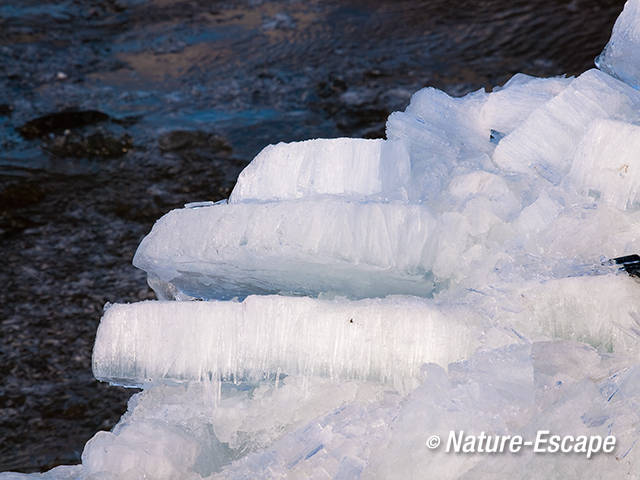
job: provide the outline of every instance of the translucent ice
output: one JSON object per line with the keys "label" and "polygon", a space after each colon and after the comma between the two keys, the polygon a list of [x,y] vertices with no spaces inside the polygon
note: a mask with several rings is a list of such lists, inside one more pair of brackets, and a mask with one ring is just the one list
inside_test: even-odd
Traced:
{"label": "translucent ice", "polygon": [[[97,379],[145,388],[132,398],[127,412],[111,432],[99,432],[85,447],[82,466],[56,468],[39,478],[60,480],[318,478],[633,478],[640,469],[640,302],[639,283],[606,260],[639,251],[640,121],[640,42],[640,1],[629,0],[595,69],[574,78],[539,79],[519,74],[501,87],[456,98],[430,87],[416,92],[406,110],[392,114],[387,123],[388,140],[324,139],[266,147],[242,173],[229,201],[172,211],[160,219],[138,249],[133,263],[144,270],[160,299],[209,301],[175,302],[160,301],[108,307],[96,336],[93,366]],[[458,455],[425,448],[425,439],[460,429],[468,433],[519,434],[529,440],[542,428],[561,435],[616,435],[616,452],[587,460],[578,454]],[[0,474],[3,480],[23,478],[18,474]]]}
{"label": "translucent ice", "polygon": [[623,210],[628,209],[636,209],[640,201],[640,158],[638,154],[640,150],[640,126],[612,120],[599,120],[592,123],[579,145],[574,155],[569,177],[571,182],[584,194],[609,203]]}
{"label": "translucent ice", "polygon": [[568,86],[572,79],[564,77],[544,78],[538,78],[523,74],[516,74],[502,87],[495,88],[487,98],[479,113],[479,120],[482,124],[485,137],[493,130],[504,135],[509,134],[523,122],[536,109],[561,92]]}
{"label": "translucent ice", "polygon": [[164,381],[227,379],[260,379],[279,374],[322,376],[339,379],[363,379],[392,383],[399,387],[416,378],[423,363],[433,362],[443,365],[466,357],[482,345],[494,346],[519,340],[511,331],[492,331],[489,321],[465,308],[439,307],[423,299],[400,297],[356,301],[330,300],[276,296],[261,297],[253,296],[242,302],[147,302],[130,305],[116,305],[108,309],[98,330],[93,357],[93,367],[95,378],[132,386]]}
{"label": "translucent ice", "polygon": [[626,2],[623,12],[616,21],[611,38],[602,53],[596,60],[597,66],[602,70],[622,80],[635,88],[640,88],[640,0],[630,0]]}
{"label": "translucent ice", "polygon": [[396,203],[358,203],[326,199],[253,204],[245,203],[212,206],[203,208],[175,210],[162,218],[139,246],[133,264],[153,274],[152,284],[162,296],[172,298],[170,293],[162,294],[163,285],[169,282],[187,295],[202,298],[227,298],[255,293],[275,293],[316,294],[320,292],[335,292],[356,297],[377,296],[396,293],[428,295],[435,289],[430,270],[434,249],[431,232],[435,224],[433,217],[425,206]]}
{"label": "translucent ice", "polygon": [[508,171],[524,173],[534,172],[556,185],[568,171],[579,142],[584,136],[592,121],[600,119],[613,119],[629,122],[640,120],[640,92],[620,81],[598,70],[593,69],[584,73],[570,83],[568,87],[532,113],[519,127],[500,141],[493,155],[493,159],[498,166]]}
{"label": "translucent ice", "polygon": [[373,196],[384,199],[393,198],[403,198],[406,194],[405,189],[409,179],[410,167],[408,155],[403,143],[378,140],[342,138],[338,139],[320,139],[267,146],[239,175],[237,183],[229,199],[231,204],[249,200],[258,200],[263,201],[293,199],[331,194],[356,199]]}

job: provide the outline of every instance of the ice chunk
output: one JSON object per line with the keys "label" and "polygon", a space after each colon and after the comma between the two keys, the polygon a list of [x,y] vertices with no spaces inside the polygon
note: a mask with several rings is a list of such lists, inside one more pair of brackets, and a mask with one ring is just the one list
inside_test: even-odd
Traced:
{"label": "ice chunk", "polygon": [[532,112],[565,89],[573,79],[564,77],[538,78],[520,73],[513,76],[503,87],[497,88],[489,95],[479,113],[486,135],[492,130],[504,135],[509,134],[523,122]]}
{"label": "ice chunk", "polygon": [[[317,443],[310,447],[308,442],[316,442],[318,438],[299,439],[297,447],[292,439],[301,428],[309,434],[319,430],[314,427],[321,420],[330,428],[336,417],[348,420],[353,413],[374,410],[360,421],[379,419],[371,428],[381,436],[401,396],[387,391],[390,387],[358,382],[335,382],[320,378],[304,378],[288,376],[277,385],[266,382],[259,384],[223,385],[220,402],[213,403],[208,384],[156,385],[132,397],[127,412],[112,432],[99,432],[86,446],[83,453],[83,474],[75,478],[104,478],[117,480],[146,478],[159,479],[195,479],[208,478],[235,460],[271,447],[282,439],[289,447],[286,458],[294,460],[300,453],[304,457],[317,448]],[[356,449],[363,436],[352,436],[352,444]],[[355,431],[352,426],[346,426],[346,433]],[[262,464],[262,473],[268,467]]]}
{"label": "ice chunk", "polygon": [[592,69],[579,76],[563,91],[536,110],[519,127],[500,141],[493,155],[493,159],[498,166],[504,170],[523,173],[535,172],[556,185],[568,171],[579,142],[583,137],[591,122],[598,119],[616,119],[630,122],[640,119],[640,93],[627,85],[600,71]]}
{"label": "ice chunk", "polygon": [[[205,381],[210,379],[259,378],[278,373],[374,380],[402,385],[405,379],[415,379],[423,362],[433,362],[444,365],[467,356],[483,343],[490,325],[477,315],[463,308],[436,308],[425,300],[407,297],[357,301],[329,300],[275,296],[257,297],[251,296],[243,302],[147,302],[131,305],[115,305],[106,311],[98,330],[93,356],[93,368],[96,378],[126,385],[140,385],[152,382],[187,380]],[[502,343],[516,339],[514,335],[491,336],[490,341]]]}
{"label": "ice chunk", "polygon": [[168,425],[164,422],[138,422],[134,425],[123,424],[117,427],[115,432],[99,432],[86,444],[82,459],[84,469],[93,473],[108,473],[111,478],[122,480],[134,480],[142,478],[166,479],[179,478],[195,480],[202,477],[194,475],[184,477],[182,464],[194,465],[200,451],[200,445],[182,429]]}
{"label": "ice chunk", "polygon": [[638,154],[640,150],[640,126],[612,120],[599,120],[592,123],[579,145],[573,158],[569,179],[583,194],[593,196],[611,204],[622,210],[636,208],[640,202],[640,158]]}
{"label": "ice chunk", "polygon": [[319,201],[296,201],[254,204],[242,203],[172,211],[157,222],[148,236],[142,241],[134,258],[134,265],[151,274],[151,283],[163,299],[171,293],[161,285],[169,283],[187,295],[200,298],[229,298],[256,293],[287,293],[316,295],[321,292],[334,292],[353,297],[378,296],[397,293],[425,296],[432,292],[434,285],[430,272],[433,250],[431,232],[434,227],[434,219],[426,207],[419,205],[343,202],[331,199]]}
{"label": "ice chunk", "polygon": [[492,150],[488,131],[484,131],[478,120],[482,106],[488,95],[482,91],[475,92],[460,98],[451,97],[439,90],[432,88],[425,88],[414,94],[405,112],[393,112],[387,121],[386,130],[387,138],[406,144],[411,160],[411,172],[412,182],[408,190],[410,200],[432,199],[439,194],[452,170],[457,164],[466,161],[475,165],[482,156]]}
{"label": "ice chunk", "polygon": [[409,180],[410,166],[408,154],[403,144],[379,139],[372,140],[362,139],[340,138],[336,139],[320,139],[269,146],[262,150],[248,166],[240,174],[236,185],[230,197],[230,204],[250,200],[276,200],[304,198],[327,194],[356,198],[372,196],[383,198],[402,198],[407,194],[403,191]]}
{"label": "ice chunk", "polygon": [[[634,425],[638,418],[633,399],[610,394],[619,390],[614,377],[634,378],[618,360],[606,355],[599,355],[590,348],[571,342],[551,342],[505,348],[497,351],[478,353],[468,361],[450,366],[448,374],[436,367],[428,368],[426,381],[405,400],[389,429],[389,437],[373,445],[369,463],[360,478],[419,478],[426,472],[435,477],[444,479],[505,478],[528,478],[522,471],[541,473],[546,478],[619,478],[639,468],[637,456],[627,455],[640,437]],[[615,453],[596,455],[589,460],[579,454],[535,454],[532,449],[525,449],[519,454],[460,454],[446,453],[446,443],[450,433],[462,431],[466,434],[507,435],[521,435],[525,440],[534,440],[538,430],[547,430],[559,435],[616,435],[617,447]],[[418,448],[434,433],[442,439],[440,448],[432,450]]]}
{"label": "ice chunk", "polygon": [[[500,318],[504,326],[509,325],[533,339],[538,339],[542,336],[555,339],[575,340],[589,344],[603,352],[614,352],[640,360],[640,300],[638,293],[640,286],[637,281],[624,274],[622,275],[603,275],[559,278],[538,284],[530,284],[519,288],[511,297],[517,298],[517,307],[507,299],[502,307],[506,310],[497,313],[496,318]],[[507,307],[510,302],[512,308]]]}
{"label": "ice chunk", "polygon": [[610,40],[596,61],[598,68],[622,80],[635,88],[640,88],[640,0],[627,0],[623,11],[616,21]]}

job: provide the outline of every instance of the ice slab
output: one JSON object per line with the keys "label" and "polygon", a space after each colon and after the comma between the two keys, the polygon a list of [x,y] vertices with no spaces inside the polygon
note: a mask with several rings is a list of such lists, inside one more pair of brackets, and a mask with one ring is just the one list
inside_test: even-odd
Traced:
{"label": "ice slab", "polygon": [[494,88],[493,92],[489,95],[480,110],[478,120],[482,125],[485,138],[492,130],[502,135],[506,135],[510,133],[526,120],[531,113],[545,103],[563,91],[571,83],[572,78],[563,77],[539,78],[519,73],[511,78],[504,86]]}
{"label": "ice slab", "polygon": [[425,88],[414,94],[405,112],[394,112],[387,121],[386,133],[389,139],[406,144],[411,163],[411,180],[407,186],[408,198],[415,201],[432,200],[438,196],[453,171],[463,169],[491,168],[486,156],[491,155],[500,138],[516,129],[534,110],[560,93],[570,84],[571,79],[560,77],[546,79],[517,74],[502,87],[498,87],[492,92],[477,91],[458,98],[450,96],[434,88]]}
{"label": "ice slab", "polygon": [[328,300],[274,296],[250,296],[242,302],[146,302],[130,305],[114,305],[106,311],[98,330],[93,356],[93,369],[95,378],[129,386],[169,381],[232,379],[260,379],[279,374],[328,377],[336,379],[374,380],[399,385],[416,378],[423,363],[432,362],[443,365],[464,358],[484,343],[518,341],[512,333],[491,332],[488,321],[465,308],[445,307],[437,308],[423,299],[404,297],[362,301]]}
{"label": "ice slab", "polygon": [[479,348],[492,348],[503,344],[555,339],[569,339],[586,343],[600,350],[640,360],[640,301],[637,282],[623,274],[573,277],[528,284],[502,293],[472,292],[458,305],[419,298],[402,296],[354,301],[344,299],[324,300],[299,297],[271,296],[250,296],[242,302],[147,302],[109,307],[99,326],[93,357],[94,376],[99,379],[130,386],[176,381],[206,381],[224,379],[262,379],[281,374],[376,381],[399,385],[409,384],[418,377],[422,364],[431,362],[443,365],[467,357]]}
{"label": "ice slab", "polygon": [[162,298],[172,298],[170,291],[163,292],[163,285],[170,284],[186,295],[201,298],[229,298],[256,293],[287,293],[316,295],[321,292],[338,292],[342,295],[360,297],[399,294],[429,295],[435,287],[430,272],[433,249],[431,233],[435,221],[425,206],[397,203],[356,203],[328,199],[320,201],[295,201],[257,204],[241,203],[172,211],[157,222],[138,248],[133,263],[151,275],[151,283]]}
{"label": "ice slab", "polygon": [[262,201],[285,200],[315,197],[325,195],[339,195],[345,198],[377,197],[383,199],[400,199],[406,197],[405,188],[409,181],[410,165],[408,154],[402,143],[375,139],[338,138],[334,139],[319,139],[290,143],[282,143],[265,147],[240,174],[228,202],[235,203],[251,200]]}
{"label": "ice slab", "polygon": [[614,352],[622,357],[627,356],[636,361],[640,360],[640,298],[638,294],[640,284],[626,274],[616,275],[601,275],[558,278],[540,283],[525,284],[506,295],[502,302],[502,311],[496,311],[492,317],[504,326],[509,326],[533,341],[544,338],[571,340],[588,344],[602,352]]}
{"label": "ice slab", "polygon": [[580,141],[584,136],[589,126],[596,119],[611,119],[630,122],[640,120],[640,92],[605,73],[592,69],[579,76],[563,91],[536,110],[515,130],[500,141],[493,154],[493,160],[501,168],[507,171],[522,173],[536,173],[554,184],[558,184],[567,173],[571,166],[571,162]]}
{"label": "ice slab", "polygon": [[612,120],[599,120],[592,123],[579,145],[574,155],[569,177],[569,181],[579,189],[581,193],[609,203],[622,210],[638,208],[640,201],[640,158],[638,154],[640,150],[640,126]]}
{"label": "ice slab", "polygon": [[414,201],[431,200],[439,194],[455,166],[464,161],[476,164],[483,155],[493,150],[488,133],[477,120],[488,95],[482,91],[474,92],[459,98],[451,97],[445,93],[434,88],[425,88],[413,95],[410,104],[404,112],[393,112],[387,120],[386,133],[388,139],[405,144],[409,153],[411,162],[411,183],[407,189],[409,198]]}
{"label": "ice slab", "polygon": [[635,88],[640,88],[640,0],[627,0],[623,11],[616,21],[610,40],[596,61],[598,68],[622,80]]}
{"label": "ice slab", "polygon": [[588,197],[571,193],[558,186],[543,190],[528,204],[518,196],[518,185],[507,178],[481,170],[453,177],[437,207],[425,204],[348,202],[337,199],[301,200],[267,203],[222,204],[194,209],[175,210],[161,218],[141,244],[134,259],[134,265],[148,272],[149,282],[161,299],[225,299],[250,295],[279,293],[316,296],[325,293],[360,298],[402,294],[430,297],[444,291],[510,282],[514,283],[582,274],[587,266],[598,267],[602,255],[612,258],[634,252],[640,231],[640,211],[622,211],[607,203],[596,204]]}

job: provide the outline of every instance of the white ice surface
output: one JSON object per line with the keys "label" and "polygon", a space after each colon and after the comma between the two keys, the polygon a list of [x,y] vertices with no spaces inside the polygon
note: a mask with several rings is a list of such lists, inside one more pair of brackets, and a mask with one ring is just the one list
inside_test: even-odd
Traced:
{"label": "white ice surface", "polygon": [[375,197],[382,199],[400,199],[406,197],[405,189],[410,176],[410,161],[403,143],[376,139],[339,138],[335,139],[320,139],[266,146],[241,173],[228,202],[288,200],[326,195],[339,195],[345,198]]}
{"label": "white ice surface", "polygon": [[226,379],[260,379],[278,374],[366,380],[393,384],[398,388],[411,383],[418,375],[422,364],[431,362],[443,365],[465,358],[481,346],[496,346],[520,340],[513,332],[493,330],[488,320],[464,307],[443,307],[415,297],[394,297],[353,301],[343,299],[327,300],[278,296],[250,296],[241,303],[220,301],[200,302],[146,302],[129,305],[114,305],[106,311],[98,330],[93,356],[93,368],[96,378],[132,386],[167,381]]}
{"label": "white ice surface", "polygon": [[510,134],[500,141],[493,155],[493,159],[498,166],[504,170],[522,173],[534,172],[556,185],[571,167],[571,160],[580,141],[584,136],[592,121],[602,119],[612,119],[627,122],[640,121],[640,91],[635,90],[626,84],[596,69],[591,69],[572,81],[566,89],[537,109],[517,128]]}
{"label": "white ice surface", "polygon": [[612,120],[598,120],[591,124],[579,145],[574,155],[569,178],[570,182],[583,194],[608,203],[622,210],[639,208],[640,198],[640,126]]}
{"label": "white ice surface", "polygon": [[[316,377],[285,377],[278,386],[268,382],[249,385],[224,385],[218,404],[213,403],[211,387],[206,384],[156,385],[132,397],[126,414],[112,432],[100,432],[84,447],[82,466],[75,469],[75,478],[51,471],[42,478],[54,479],[69,478],[110,480],[167,479],[338,478],[394,479],[423,478],[426,471],[431,478],[455,479],[498,478],[531,478],[525,472],[535,472],[534,478],[567,479],[597,478],[608,479],[633,478],[640,467],[640,457],[636,449],[639,432],[640,368],[623,355],[602,353],[587,345],[570,341],[524,343],[478,352],[466,360],[449,365],[447,369],[431,363],[422,367],[417,388],[404,395],[374,383],[346,381],[338,382]],[[587,461],[582,455],[551,454],[487,455],[452,454],[425,448],[426,438],[437,433],[445,440],[451,430],[475,434],[522,435],[527,441],[543,428],[559,435],[615,435],[618,443],[613,455],[600,454]],[[17,479],[23,476],[4,475],[0,478]]]}
{"label": "white ice surface", "polygon": [[[208,299],[273,293],[315,295],[329,293],[358,298],[396,294],[428,296],[453,287],[477,288],[480,284],[581,274],[586,264],[597,268],[601,256],[613,257],[633,253],[635,241],[640,235],[640,211],[624,212],[605,202],[595,203],[592,198],[553,186],[532,195],[532,199],[518,198],[518,189],[527,186],[485,171],[480,170],[454,177],[441,196],[438,211],[426,204],[353,202],[334,199],[299,200],[282,202],[225,204],[195,209],[174,210],[159,220],[138,248],[133,264],[150,273],[150,283],[162,299],[185,296]],[[623,193],[617,193],[619,201],[628,201]]]}
{"label": "white ice surface", "polygon": [[191,296],[206,298],[227,298],[255,293],[277,293],[314,294],[331,291],[359,297],[401,293],[420,295],[429,295],[434,287],[430,274],[430,266],[435,250],[430,233],[435,226],[433,216],[424,206],[393,203],[360,203],[326,199],[254,204],[250,203],[219,205],[195,209],[174,210],[157,222],[152,231],[142,242],[134,258],[134,264]]}
{"label": "white ice surface", "polygon": [[596,63],[600,69],[622,80],[635,88],[640,88],[640,0],[628,0],[625,5],[623,12],[618,18],[614,26],[611,38],[600,56],[596,59]]}
{"label": "white ice surface", "polygon": [[500,293],[487,291],[472,292],[458,305],[411,297],[393,297],[352,301],[341,298],[330,300],[276,296],[250,296],[242,302],[217,301],[201,302],[150,302],[112,306],[106,311],[97,333],[93,357],[93,373],[98,379],[131,386],[146,385],[161,382],[260,379],[282,374],[376,381],[390,384],[401,390],[413,385],[424,363],[435,363],[445,367],[451,362],[467,358],[479,349],[495,348],[502,345],[551,339],[579,340],[603,351],[640,359],[640,300],[637,283],[625,275],[599,275],[559,279],[546,282],[525,284],[517,290]]}

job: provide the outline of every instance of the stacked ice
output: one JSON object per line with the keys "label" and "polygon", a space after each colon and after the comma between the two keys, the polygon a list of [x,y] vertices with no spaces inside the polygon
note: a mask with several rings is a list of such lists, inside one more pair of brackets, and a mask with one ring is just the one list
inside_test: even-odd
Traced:
{"label": "stacked ice", "polygon": [[[638,252],[640,237],[640,0],[629,0],[595,69],[574,78],[534,78],[519,73],[503,86],[454,98],[430,87],[416,93],[406,110],[389,116],[386,140],[324,139],[266,147],[242,173],[228,202],[172,211],[159,220],[138,248],[133,264],[144,270],[161,301],[108,307],[100,324],[94,349],[93,368],[98,379],[145,389],[130,400],[129,410],[112,432],[99,432],[85,447],[82,466],[54,468],[45,478],[119,479],[286,478],[531,478],[533,474],[547,478],[636,478],[640,469],[640,284],[604,260]],[[427,437],[459,430],[535,437],[536,430],[550,430],[559,435],[616,435],[616,452],[590,458],[568,454],[462,455],[426,448]]]}

